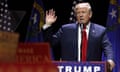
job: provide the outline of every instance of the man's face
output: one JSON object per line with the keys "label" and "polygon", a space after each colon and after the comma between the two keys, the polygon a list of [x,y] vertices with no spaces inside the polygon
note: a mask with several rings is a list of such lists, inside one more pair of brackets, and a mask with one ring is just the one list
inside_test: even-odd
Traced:
{"label": "man's face", "polygon": [[80,25],[81,24],[88,24],[89,21],[92,15],[92,12],[86,7],[80,7],[75,10],[76,18]]}

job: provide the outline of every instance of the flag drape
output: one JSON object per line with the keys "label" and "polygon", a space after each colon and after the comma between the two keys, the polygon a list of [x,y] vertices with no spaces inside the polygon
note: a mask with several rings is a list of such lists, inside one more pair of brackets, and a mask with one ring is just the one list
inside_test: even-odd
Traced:
{"label": "flag drape", "polygon": [[44,9],[43,5],[42,0],[34,0],[32,12],[30,18],[28,27],[27,32],[26,38],[25,42],[42,42],[43,40],[41,29],[44,23]]}
{"label": "flag drape", "polygon": [[120,0],[110,0],[110,2],[108,12],[107,24],[108,30],[108,36],[112,44],[113,49],[114,53],[114,60],[116,65],[113,71],[114,72],[120,72]]}

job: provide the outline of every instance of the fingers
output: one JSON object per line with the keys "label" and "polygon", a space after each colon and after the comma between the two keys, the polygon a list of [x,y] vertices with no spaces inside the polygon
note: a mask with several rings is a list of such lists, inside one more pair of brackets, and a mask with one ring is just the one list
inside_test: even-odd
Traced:
{"label": "fingers", "polygon": [[55,11],[53,9],[49,9],[51,10],[46,11],[46,15],[53,16],[55,16]]}
{"label": "fingers", "polygon": [[111,72],[115,66],[115,65],[114,61],[110,60],[112,61],[108,61],[108,66],[110,70]]}
{"label": "fingers", "polygon": [[45,23],[50,24],[54,23],[56,21],[57,17],[55,14],[55,11],[53,9],[49,9],[51,10],[46,11]]}
{"label": "fingers", "polygon": [[115,63],[112,62],[110,65],[110,70],[112,71],[115,66]]}

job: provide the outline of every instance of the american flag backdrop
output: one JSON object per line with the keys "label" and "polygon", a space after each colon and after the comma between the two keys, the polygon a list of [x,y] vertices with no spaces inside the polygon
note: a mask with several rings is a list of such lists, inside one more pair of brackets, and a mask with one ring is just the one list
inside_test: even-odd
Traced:
{"label": "american flag backdrop", "polygon": [[3,31],[14,32],[16,28],[17,24],[16,25],[16,20],[14,16],[12,14],[8,9],[8,1],[6,0],[0,0],[0,30]]}
{"label": "american flag backdrop", "polygon": [[78,3],[84,1],[82,0],[74,0],[72,4],[72,8],[71,9],[69,21],[71,22],[75,22],[76,20],[74,12],[74,6]]}

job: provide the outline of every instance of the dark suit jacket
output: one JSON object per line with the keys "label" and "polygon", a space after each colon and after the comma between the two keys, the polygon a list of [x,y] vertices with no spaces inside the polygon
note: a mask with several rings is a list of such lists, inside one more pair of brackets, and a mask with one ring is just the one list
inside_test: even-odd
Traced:
{"label": "dark suit jacket", "polygon": [[[77,61],[78,51],[77,52],[78,48],[78,24],[74,23],[70,24],[66,24],[61,27],[56,34],[52,35],[50,34],[49,29],[46,30],[47,34],[43,34],[45,35],[46,38],[47,36],[47,40],[49,40],[52,46],[57,45],[55,44],[59,43],[61,47],[61,58],[62,60],[71,61]],[[100,61],[101,59],[102,54],[103,50],[105,55],[106,55],[107,59],[113,59],[113,55],[111,43],[110,43],[106,34],[106,28],[97,24],[91,23],[90,28],[88,40],[87,56],[87,61]]]}

